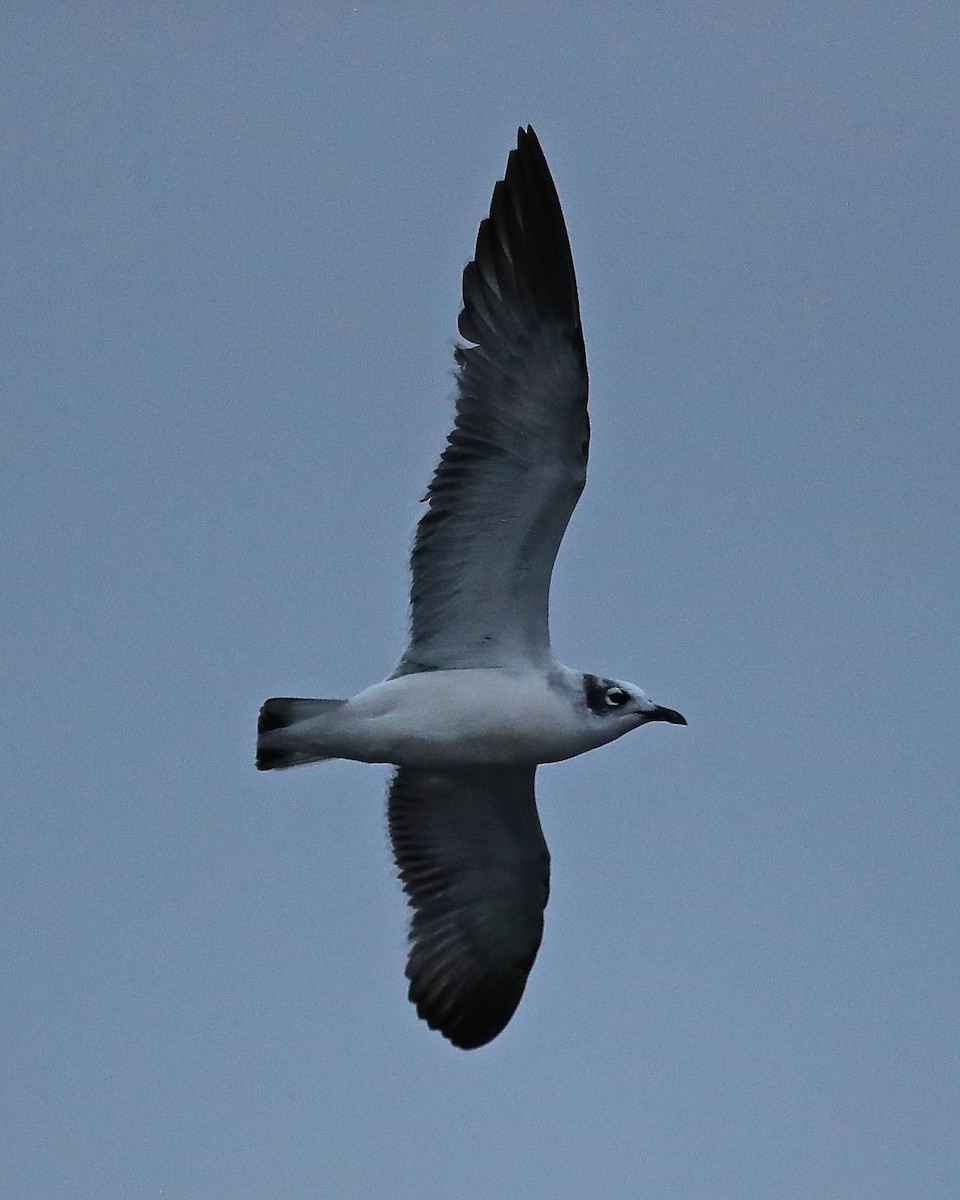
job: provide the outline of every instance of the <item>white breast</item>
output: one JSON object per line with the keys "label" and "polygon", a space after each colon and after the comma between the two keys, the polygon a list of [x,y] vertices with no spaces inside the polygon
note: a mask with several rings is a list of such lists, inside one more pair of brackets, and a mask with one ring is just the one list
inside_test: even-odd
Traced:
{"label": "white breast", "polygon": [[570,757],[610,739],[607,732],[579,699],[579,677],[563,669],[550,677],[543,673],[521,672],[497,668],[418,673],[384,681],[356,695],[337,714],[337,753],[344,757],[409,766],[444,768],[481,764],[542,763]]}

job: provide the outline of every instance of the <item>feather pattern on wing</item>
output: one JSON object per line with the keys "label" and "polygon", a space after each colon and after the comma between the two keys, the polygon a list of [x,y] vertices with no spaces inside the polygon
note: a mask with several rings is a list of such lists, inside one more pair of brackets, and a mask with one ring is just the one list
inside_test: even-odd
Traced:
{"label": "feather pattern on wing", "polygon": [[444,772],[401,768],[395,774],[389,793],[388,822],[397,867],[412,909],[408,966],[409,996],[423,1019],[461,1049],[473,1049],[490,1041],[503,1030],[518,1006],[542,937],[544,911],[549,893],[549,855],[541,830],[534,794],[534,767],[526,768],[489,768]]}
{"label": "feather pattern on wing", "polygon": [[548,663],[551,657],[548,623],[549,585],[557,550],[585,482],[589,440],[587,369],[572,256],[558,196],[536,135],[530,127],[519,130],[517,148],[510,153],[504,179],[495,186],[489,217],[480,224],[474,259],[465,267],[459,331],[472,344],[456,349],[458,391],[455,423],[425,498],[429,506],[419,524],[412,556],[411,639],[397,674],[436,669]]}

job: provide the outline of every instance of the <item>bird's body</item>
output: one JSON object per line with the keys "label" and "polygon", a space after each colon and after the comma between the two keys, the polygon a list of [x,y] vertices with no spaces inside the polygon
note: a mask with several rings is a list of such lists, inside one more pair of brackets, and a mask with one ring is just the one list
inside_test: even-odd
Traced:
{"label": "bird's body", "polygon": [[338,758],[419,768],[446,769],[467,766],[535,765],[565,760],[613,740],[640,724],[641,712],[635,709],[620,713],[619,720],[592,711],[588,705],[583,675],[556,663],[547,672],[509,668],[476,668],[418,673],[388,679],[367,688],[331,711],[286,727],[280,735],[285,745],[315,759]]}
{"label": "bird's body", "polygon": [[346,700],[273,698],[261,707],[256,764],[263,771],[337,758],[395,765],[387,815],[397,866],[413,911],[407,976],[418,1013],[459,1047],[474,1048],[496,1038],[515,1012],[540,943],[549,886],[549,858],[533,797],[536,766],[581,755],[653,720],[685,725],[681,714],[656,704],[632,684],[574,671],[553,659],[547,612],[555,555],[584,485],[588,456],[587,371],[574,269],[560,203],[535,133],[522,129],[478,235],[475,255],[464,271],[459,331],[469,344],[456,349],[458,392],[455,423],[428,491],[412,555],[411,637],[393,675]]}

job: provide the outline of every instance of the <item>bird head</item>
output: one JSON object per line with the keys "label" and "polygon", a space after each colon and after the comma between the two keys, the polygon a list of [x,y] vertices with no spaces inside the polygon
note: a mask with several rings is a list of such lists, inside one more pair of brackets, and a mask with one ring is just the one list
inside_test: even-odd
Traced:
{"label": "bird head", "polygon": [[587,706],[594,715],[602,717],[611,717],[627,720],[635,727],[657,721],[686,725],[686,719],[677,711],[657,704],[651,700],[642,689],[628,682],[584,674],[584,693]]}

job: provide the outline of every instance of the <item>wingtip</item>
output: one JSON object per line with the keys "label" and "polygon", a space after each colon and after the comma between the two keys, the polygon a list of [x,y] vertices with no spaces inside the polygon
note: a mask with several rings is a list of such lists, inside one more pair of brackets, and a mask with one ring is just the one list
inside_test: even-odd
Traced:
{"label": "wingtip", "polygon": [[518,128],[517,142],[517,149],[522,152],[526,151],[538,153],[541,157],[545,157],[537,134],[531,123],[525,127],[522,126]]}
{"label": "wingtip", "polygon": [[[422,981],[411,979],[408,970],[407,977],[409,981],[408,998],[415,1008],[418,1017],[433,1031],[439,1034],[456,1049],[467,1052],[487,1046],[502,1034],[517,1010],[525,987],[522,987],[515,1001],[505,1010],[489,1012],[484,1005],[478,1013],[466,1013],[458,1012],[455,1004],[440,1002],[422,987]],[[496,1005],[490,1007],[496,1011]]]}

